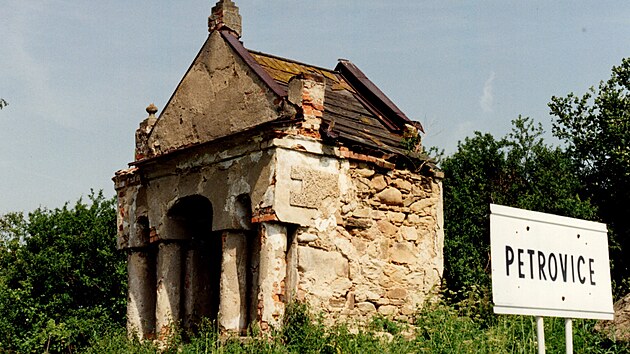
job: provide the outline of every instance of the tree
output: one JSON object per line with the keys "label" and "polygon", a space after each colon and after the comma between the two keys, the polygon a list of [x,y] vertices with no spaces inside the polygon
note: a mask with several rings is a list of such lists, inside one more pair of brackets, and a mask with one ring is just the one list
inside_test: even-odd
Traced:
{"label": "tree", "polygon": [[90,203],[86,204],[79,200],[71,209],[67,205],[56,210],[37,209],[26,217],[19,213],[6,214],[0,218],[0,309],[0,352],[73,352],[108,327],[124,324],[126,297],[126,277],[125,256],[116,250],[115,243],[116,227],[114,201],[105,199],[101,193],[89,195]]}
{"label": "tree", "polygon": [[588,200],[581,199],[577,193],[581,186],[573,162],[563,150],[546,145],[542,138],[543,131],[540,124],[535,125],[531,119],[520,117],[513,122],[512,133],[498,140],[491,135],[478,132],[471,138],[459,143],[457,152],[443,160],[442,165],[445,174],[444,191],[445,237],[445,277],[449,290],[460,291],[475,285],[489,290],[490,280],[489,204],[493,203],[532,210],[588,219],[595,218],[595,210]]}
{"label": "tree", "polygon": [[8,105],[8,104],[4,99],[0,98],[0,109],[1,109]]}
{"label": "tree", "polygon": [[630,276],[630,259],[623,253],[630,250],[630,187],[630,57],[622,60],[621,65],[613,67],[610,79],[600,82],[597,88],[593,87],[581,97],[571,93],[564,97],[552,97],[549,107],[554,118],[553,133],[566,143],[567,149],[574,163],[578,166],[583,186],[581,193],[585,198],[590,198],[598,208],[600,218],[608,224],[610,230],[611,258],[613,266],[612,276],[617,286],[617,291],[625,294],[630,291],[627,280]]}

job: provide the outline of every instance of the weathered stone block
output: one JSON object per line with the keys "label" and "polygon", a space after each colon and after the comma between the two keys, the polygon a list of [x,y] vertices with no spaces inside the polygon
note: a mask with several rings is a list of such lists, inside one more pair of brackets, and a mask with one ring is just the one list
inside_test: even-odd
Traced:
{"label": "weathered stone block", "polygon": [[398,308],[396,306],[390,305],[383,305],[378,308],[378,312],[383,315],[386,316],[391,316],[397,313],[398,312]]}
{"label": "weathered stone block", "polygon": [[399,288],[395,288],[388,291],[387,290],[386,297],[388,297],[390,299],[403,299],[407,297],[407,292],[405,289]]}
{"label": "weathered stone block", "polygon": [[374,189],[377,193],[381,191],[387,187],[387,182],[384,176],[382,175],[378,175],[371,179],[370,187]]}
{"label": "weathered stone block", "polygon": [[417,225],[421,223],[422,222],[420,216],[419,216],[416,214],[409,214],[407,217],[407,222],[411,225]]}
{"label": "weathered stone block", "polygon": [[380,232],[384,235],[389,236],[395,236],[399,229],[390,222],[385,220],[380,220],[378,221],[377,222],[377,227]]}
{"label": "weathered stone block", "polygon": [[308,243],[313,242],[319,239],[319,236],[315,234],[311,233],[300,233],[298,236],[298,242],[303,243]]}
{"label": "weathered stone block", "polygon": [[376,308],[374,304],[370,302],[362,302],[356,304],[356,308],[363,314],[371,314],[376,313]]}
{"label": "weathered stone block", "polygon": [[412,184],[409,182],[405,180],[399,179],[397,179],[393,181],[393,185],[401,191],[410,192],[412,188]]}
{"label": "weathered stone block", "polygon": [[388,205],[403,205],[403,200],[402,193],[397,189],[390,187],[377,194],[377,197],[381,203]]}
{"label": "weathered stone block", "polygon": [[405,226],[401,226],[400,231],[400,233],[405,240],[410,241],[414,241],[418,240],[418,230],[414,227]]}
{"label": "weathered stone block", "polygon": [[299,246],[298,249],[298,268],[301,272],[310,273],[307,275],[325,282],[330,282],[339,277],[348,277],[349,266],[347,259],[337,252],[329,252],[309,247]]}
{"label": "weathered stone block", "polygon": [[366,208],[359,208],[355,210],[352,213],[353,216],[359,218],[370,218],[371,216],[371,211],[373,210]]}
{"label": "weathered stone block", "polygon": [[370,169],[363,168],[355,170],[358,176],[365,178],[369,178],[373,176],[374,176],[375,172],[373,169]]}
{"label": "weathered stone block", "polygon": [[341,277],[336,279],[330,284],[330,287],[334,295],[341,296],[345,296],[351,288],[353,284],[348,278],[345,278]]}
{"label": "weathered stone block", "polygon": [[417,258],[414,252],[408,243],[404,242],[405,243],[395,243],[390,250],[390,260],[395,263],[402,264],[406,264],[413,263],[417,262]]}
{"label": "weathered stone block", "polygon": [[348,228],[355,229],[368,229],[373,225],[373,221],[371,219],[350,217],[350,218],[346,219],[346,225]]}
{"label": "weathered stone block", "polygon": [[415,213],[422,215],[429,215],[432,213],[432,209],[434,208],[436,204],[436,200],[432,199],[423,199],[418,201],[414,203],[410,206],[410,210]]}
{"label": "weathered stone block", "polygon": [[405,220],[406,216],[404,213],[398,212],[388,212],[387,215],[388,220],[395,224],[400,224]]}

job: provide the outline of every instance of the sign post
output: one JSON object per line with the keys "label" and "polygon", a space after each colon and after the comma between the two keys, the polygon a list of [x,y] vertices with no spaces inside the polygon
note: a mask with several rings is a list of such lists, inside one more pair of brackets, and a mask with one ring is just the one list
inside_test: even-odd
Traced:
{"label": "sign post", "polygon": [[579,318],[613,320],[613,309],[606,225],[599,223],[491,204],[490,227],[492,269],[492,284],[494,312],[498,314],[511,314],[536,316],[539,342],[539,352],[544,353],[544,340],[543,317],[548,316],[565,318],[566,344],[567,353],[572,353],[572,318]]}
{"label": "sign post", "polygon": [[537,331],[537,338],[538,350],[539,354],[545,354],[545,346],[544,325],[544,321],[543,317],[539,316],[536,317]]}
{"label": "sign post", "polygon": [[566,349],[566,353],[573,353],[573,345],[572,324],[572,319],[567,318],[566,320],[565,318],[565,337]]}

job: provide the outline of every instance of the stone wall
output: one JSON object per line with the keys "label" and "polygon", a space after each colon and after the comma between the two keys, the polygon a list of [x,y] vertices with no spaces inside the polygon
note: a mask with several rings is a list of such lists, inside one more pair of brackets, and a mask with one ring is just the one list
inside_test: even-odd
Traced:
{"label": "stone wall", "polygon": [[327,321],[343,320],[366,321],[378,313],[399,320],[407,320],[439,285],[443,269],[442,188],[439,172],[415,173],[376,161],[362,162],[363,155],[344,156],[338,148],[330,148],[311,138],[286,136],[267,140],[244,135],[243,140],[258,142],[247,145],[235,140],[228,145],[197,147],[191,154],[167,156],[118,173],[115,179],[119,198],[119,248],[129,251],[129,291],[128,328],[143,338],[168,336],[171,322],[180,320],[187,327],[203,315],[218,320],[222,330],[244,333],[249,325],[258,325],[263,331],[280,324],[286,303],[296,299],[310,303],[312,310],[325,312]]}
{"label": "stone wall", "polygon": [[341,176],[341,205],[336,215],[337,225],[324,230],[311,227],[298,228],[293,244],[297,254],[297,298],[308,302],[316,311],[321,310],[332,315],[326,317],[331,321],[338,319],[368,320],[377,313],[399,320],[408,321],[416,310],[439,285],[443,269],[443,248],[442,187],[440,178],[423,176],[402,170],[376,171],[369,166],[346,163]]}

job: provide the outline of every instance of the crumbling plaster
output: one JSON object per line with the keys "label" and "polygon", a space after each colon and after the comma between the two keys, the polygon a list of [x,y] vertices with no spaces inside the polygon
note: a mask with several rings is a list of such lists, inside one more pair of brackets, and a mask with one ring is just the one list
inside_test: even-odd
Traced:
{"label": "crumbling plaster", "polygon": [[204,45],[154,126],[147,144],[153,156],[179,148],[209,141],[248,129],[277,118],[279,114],[278,107],[275,103],[280,99],[274,95],[233,51],[222,38],[219,30],[210,34]]}
{"label": "crumbling plaster", "polygon": [[[248,228],[239,216],[237,198],[244,194],[249,195],[254,215],[265,213],[275,215],[274,221],[326,229],[327,225],[335,225],[335,212],[340,208],[340,196],[350,181],[348,176],[338,171],[349,162],[334,157],[335,149],[329,149],[310,138],[292,136],[248,145],[247,149],[242,145],[218,153],[215,149],[202,147],[194,154],[195,158],[190,160],[183,156],[143,166],[141,178],[136,176],[130,179],[131,185],[119,188],[119,205],[122,217],[119,221],[119,228],[123,230],[119,248],[146,246],[146,241],[136,229],[134,221],[143,215],[149,219],[153,237],[165,240],[179,238],[177,234],[168,229],[168,212],[178,200],[186,196],[199,195],[207,198],[213,206],[212,230],[235,230]],[[143,185],[139,184],[141,179],[150,182]]]}
{"label": "crumbling plaster", "polygon": [[[441,178],[433,176],[424,176],[404,170],[385,170],[366,163],[334,157],[335,149],[329,149],[309,138],[291,136],[269,140],[244,150],[242,146],[217,153],[211,149],[196,154],[193,162],[181,157],[174,157],[171,161],[147,168],[145,179],[152,181],[146,185],[146,195],[129,197],[145,187],[132,186],[120,200],[124,203],[148,201],[149,205],[136,205],[136,211],[146,212],[151,228],[160,240],[171,240],[179,238],[168,229],[168,211],[178,199],[192,195],[201,195],[209,199],[213,207],[212,231],[246,229],[237,216],[235,199],[243,193],[250,195],[254,214],[271,213],[277,223],[296,226],[295,233],[282,240],[281,232],[273,231],[269,245],[282,260],[277,266],[269,267],[267,262],[280,262],[275,257],[261,259],[261,267],[279,272],[272,279],[285,279],[282,285],[283,299],[294,298],[307,301],[315,308],[333,314],[332,318],[368,318],[376,312],[406,320],[439,285],[443,267],[443,227]],[[143,240],[133,240],[141,232],[134,232],[130,227],[128,248],[141,245]],[[268,298],[260,300],[267,306],[279,306],[277,301]],[[242,324],[243,319],[235,312],[230,319]],[[274,282],[262,286],[279,287]],[[274,309],[268,316],[282,312]],[[305,183],[318,188],[305,188]],[[130,219],[125,224],[134,225]]]}

